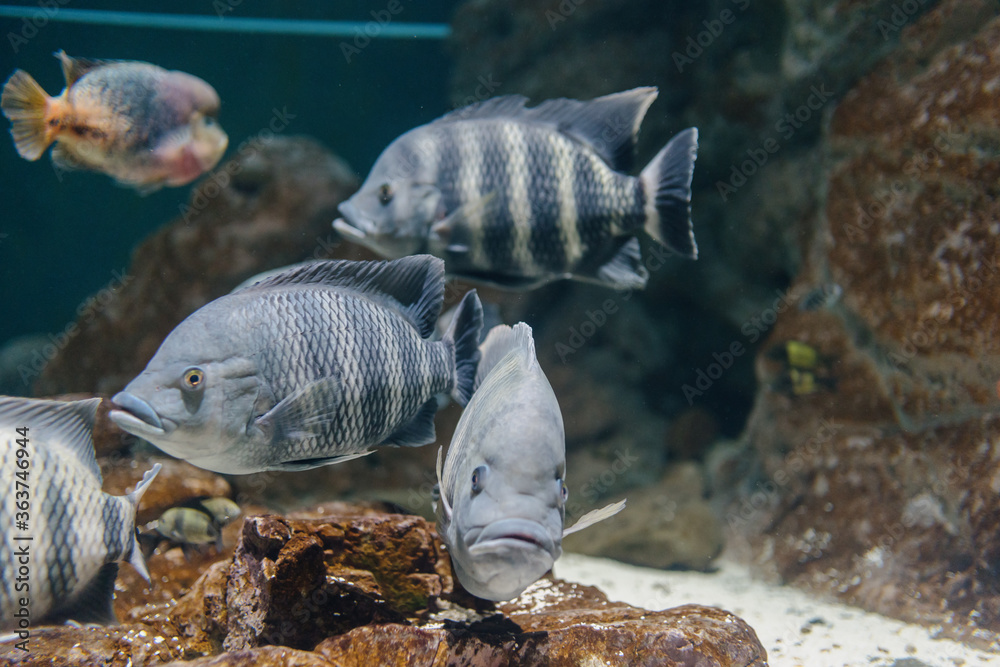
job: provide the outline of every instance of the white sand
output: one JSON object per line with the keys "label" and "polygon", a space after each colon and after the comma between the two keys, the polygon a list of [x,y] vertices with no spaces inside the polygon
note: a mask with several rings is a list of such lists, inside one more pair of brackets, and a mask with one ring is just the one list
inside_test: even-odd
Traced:
{"label": "white sand", "polygon": [[554,566],[555,575],[566,580],[597,586],[612,599],[654,610],[692,603],[723,608],[737,614],[753,627],[768,653],[770,666],[777,667],[974,667],[1000,666],[1000,654],[989,654],[969,648],[955,641],[932,638],[930,630],[843,605],[821,601],[800,590],[754,581],[746,567],[724,561],[719,563],[719,570],[712,574],[664,571],[630,566],[615,561],[566,553]]}

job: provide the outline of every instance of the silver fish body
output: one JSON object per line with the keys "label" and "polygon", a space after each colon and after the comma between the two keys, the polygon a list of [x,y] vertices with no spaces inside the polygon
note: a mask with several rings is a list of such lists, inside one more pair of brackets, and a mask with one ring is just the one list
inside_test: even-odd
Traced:
{"label": "silver fish body", "polygon": [[168,453],[215,472],[242,474],[268,470],[302,470],[365,455],[376,445],[416,446],[434,441],[435,394],[448,391],[463,406],[471,394],[479,354],[477,344],[483,313],[475,293],[467,294],[456,320],[442,341],[429,341],[444,296],[443,262],[427,255],[387,262],[328,261],[312,263],[269,278],[207,304],[173,329],[144,371],[113,399],[112,419],[125,430],[146,439]]}
{"label": "silver fish body", "polygon": [[473,595],[495,601],[512,599],[549,570],[560,555],[566,495],[564,427],[557,400],[536,359],[530,328],[521,322],[513,328],[501,325],[493,329],[482,346],[484,377],[460,419],[439,476],[438,531],[448,548],[454,569],[461,584]]}
{"label": "silver fish body", "polygon": [[0,550],[0,631],[24,627],[23,618],[33,625],[70,619],[82,622],[114,623],[112,604],[118,561],[129,560],[148,581],[148,574],[135,540],[135,514],[138,501],[160,468],[159,463],[148,472],[132,494],[119,497],[104,493],[90,433],[100,398],[70,403],[0,397],[0,483],[6,491],[0,501],[0,525],[4,526]]}
{"label": "silver fish body", "polygon": [[342,215],[333,225],[345,237],[390,258],[424,251],[445,258],[448,274],[513,289],[527,289],[557,278],[574,278],[617,288],[643,288],[648,278],[636,236],[642,230],[682,257],[698,256],[690,219],[690,186],[697,147],[697,129],[691,128],[676,135],[637,177],[628,176],[638,126],[657,94],[656,88],[639,88],[583,102],[558,98],[528,109],[522,96],[499,97],[458,110],[398,137],[379,157],[361,189],[339,208]]}

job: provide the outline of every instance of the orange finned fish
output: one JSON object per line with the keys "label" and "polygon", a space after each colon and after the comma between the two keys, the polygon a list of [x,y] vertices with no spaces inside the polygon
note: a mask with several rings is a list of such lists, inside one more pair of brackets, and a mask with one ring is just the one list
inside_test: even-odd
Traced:
{"label": "orange finned fish", "polygon": [[142,62],[75,59],[60,51],[55,54],[61,62],[67,88],[57,97],[50,97],[28,73],[17,69],[3,87],[0,109],[13,124],[11,130],[19,155],[30,161],[37,160],[54,141],[52,160],[58,168],[105,172],[121,184],[137,188],[142,193],[154,191],[165,185],[181,187],[217,165],[228,144],[228,137],[215,120],[220,104],[218,94],[208,83],[192,75]]}

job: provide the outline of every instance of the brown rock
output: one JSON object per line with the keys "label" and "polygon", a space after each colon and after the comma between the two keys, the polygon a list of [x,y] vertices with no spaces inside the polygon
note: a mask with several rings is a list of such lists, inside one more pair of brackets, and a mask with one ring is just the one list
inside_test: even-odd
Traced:
{"label": "brown rock", "polygon": [[230,652],[218,656],[201,658],[196,660],[171,663],[175,667],[281,667],[337,667],[317,653],[291,649],[279,646],[266,646],[260,648]]}
{"label": "brown rock", "polygon": [[246,519],[235,555],[210,566],[183,597],[175,600],[147,600],[122,615],[128,624],[109,628],[35,628],[30,658],[13,664],[127,665],[197,659],[195,665],[285,665],[294,666],[395,664],[406,665],[476,664],[575,665],[591,660],[601,664],[632,664],[641,659],[664,665],[766,666],[766,655],[750,626],[725,611],[691,605],[656,613],[609,601],[597,588],[543,578],[516,600],[496,607],[455,590],[446,553],[429,523],[418,517],[380,513],[375,505],[353,506],[333,503],[307,513],[326,518],[298,519],[264,515]]}
{"label": "brown rock", "polygon": [[700,466],[692,462],[670,466],[666,475],[655,485],[630,489],[623,494],[627,497],[627,507],[612,520],[598,523],[584,531],[568,536],[563,542],[564,551],[609,558],[646,567],[706,570],[723,548],[723,528],[716,514],[704,499],[703,473]]}
{"label": "brown rock", "polygon": [[[330,227],[338,204],[355,191],[358,182],[348,166],[309,138],[277,137],[217,168],[232,175],[225,189],[209,176],[194,190],[181,218],[162,228],[135,250],[128,275],[120,288],[104,293],[98,308],[87,308],[76,325],[78,332],[46,367],[34,390],[42,395],[85,391],[112,395],[140,372],[168,333],[187,315],[211,300],[229,292],[243,280],[259,272],[308,259],[327,257],[337,238]],[[343,252],[358,252],[352,247],[344,247]]]}
{"label": "brown rock", "polygon": [[507,620],[490,619],[465,627],[366,626],[322,642],[315,650],[335,664],[353,667],[369,665],[373,655],[383,656],[381,664],[420,667],[447,664],[578,666],[582,664],[741,665],[760,667],[766,664],[766,655],[754,632],[741,619],[721,610],[689,605],[661,612],[652,612],[609,601],[596,589],[543,578],[516,601],[501,606]]}
{"label": "brown rock", "polygon": [[[989,649],[1000,650],[1000,493],[1000,455],[993,444],[1000,435],[995,384],[1000,376],[1000,346],[990,333],[1000,328],[1000,249],[996,190],[1000,168],[993,156],[999,140],[995,113],[1000,100],[1000,22],[991,3],[946,0],[910,23],[902,46],[848,93],[833,115],[829,141],[833,162],[814,246],[793,291],[802,291],[831,278],[845,288],[841,302],[830,309],[806,313],[790,307],[778,320],[756,362],[762,387],[744,437],[763,462],[762,475],[747,478],[725,519],[737,534],[750,537],[753,561],[766,564],[770,575],[881,613],[942,628],[943,633]],[[812,382],[795,389],[785,347],[788,341],[801,341],[817,351],[816,367],[802,370]]]}

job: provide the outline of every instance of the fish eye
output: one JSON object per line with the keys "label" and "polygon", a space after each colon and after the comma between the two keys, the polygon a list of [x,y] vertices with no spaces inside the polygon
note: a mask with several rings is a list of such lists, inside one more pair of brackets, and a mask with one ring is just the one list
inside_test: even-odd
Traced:
{"label": "fish eye", "polygon": [[479,466],[472,472],[472,489],[473,493],[478,493],[482,490],[482,486],[486,470],[484,466]]}
{"label": "fish eye", "polygon": [[387,183],[380,185],[378,199],[382,205],[388,205],[392,200],[393,196],[393,192],[391,186]]}
{"label": "fish eye", "polygon": [[185,370],[182,377],[185,388],[193,390],[200,389],[205,381],[205,375],[203,370],[197,367],[192,367]]}
{"label": "fish eye", "polygon": [[564,504],[568,499],[569,492],[567,487],[564,482],[560,479],[561,493],[561,497]]}

